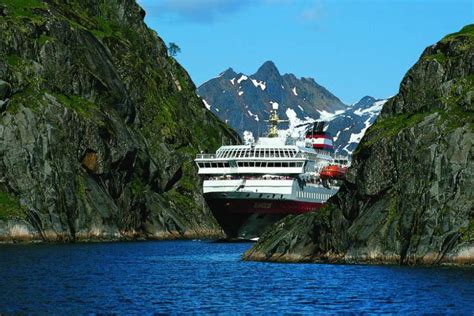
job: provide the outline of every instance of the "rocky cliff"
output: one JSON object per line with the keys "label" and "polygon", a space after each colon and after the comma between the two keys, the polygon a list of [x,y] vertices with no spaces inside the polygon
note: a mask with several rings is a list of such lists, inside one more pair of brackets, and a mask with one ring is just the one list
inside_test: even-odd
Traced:
{"label": "rocky cliff", "polygon": [[255,260],[297,261],[362,262],[376,262],[409,264],[474,263],[474,158],[473,153],[474,131],[473,101],[474,97],[474,25],[469,25],[457,33],[449,35],[424,51],[419,60],[404,77],[398,94],[387,102],[375,124],[370,127],[356,151],[347,179],[339,191],[321,211],[285,219],[272,227],[244,257]]}
{"label": "rocky cliff", "polygon": [[239,138],[207,109],[195,93],[195,87],[184,69],[172,58],[168,56],[166,47],[160,38],[143,23],[145,12],[132,0],[80,1],[1,0],[0,8],[0,240],[62,240],[109,239],[135,237],[158,238],[197,237],[220,234],[220,229],[204,204],[198,177],[192,161],[197,152],[215,150],[223,141],[234,142]]}

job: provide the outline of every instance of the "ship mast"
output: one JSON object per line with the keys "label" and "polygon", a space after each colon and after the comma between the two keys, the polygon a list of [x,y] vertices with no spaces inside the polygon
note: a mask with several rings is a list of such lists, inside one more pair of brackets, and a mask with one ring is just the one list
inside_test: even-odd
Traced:
{"label": "ship mast", "polygon": [[268,122],[271,124],[269,124],[269,128],[268,137],[271,138],[278,137],[278,124],[284,122],[288,122],[288,120],[280,120],[277,112],[279,104],[275,102],[273,103],[272,104],[272,108]]}

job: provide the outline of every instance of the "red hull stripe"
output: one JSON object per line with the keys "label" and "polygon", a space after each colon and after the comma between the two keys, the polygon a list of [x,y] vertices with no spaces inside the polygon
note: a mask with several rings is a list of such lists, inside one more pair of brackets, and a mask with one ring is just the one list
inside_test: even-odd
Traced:
{"label": "red hull stripe", "polygon": [[299,214],[313,211],[322,207],[323,203],[285,200],[267,200],[245,199],[207,199],[209,207],[215,212],[244,213],[280,214]]}
{"label": "red hull stripe", "polygon": [[329,149],[333,150],[334,148],[334,147],[330,145],[319,144],[315,144],[314,143],[313,148],[320,149]]}

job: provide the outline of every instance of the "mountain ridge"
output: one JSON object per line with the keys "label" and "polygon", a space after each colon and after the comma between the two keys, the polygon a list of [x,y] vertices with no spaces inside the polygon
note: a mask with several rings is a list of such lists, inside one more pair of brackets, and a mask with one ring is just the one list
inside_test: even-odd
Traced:
{"label": "mountain ridge", "polygon": [[[318,109],[325,110],[340,110],[346,106],[327,90],[319,85],[312,79],[305,78],[297,79],[294,75],[288,74],[281,75],[275,64],[271,61],[265,61],[253,75],[238,73],[231,67],[220,73],[218,77],[211,79],[199,86],[197,92],[205,102],[210,110],[233,127],[241,134],[246,130],[253,131],[255,135],[262,133],[267,129],[263,122],[267,117],[273,102],[280,105],[279,114],[283,118],[289,103],[293,105],[302,118],[304,109],[309,113],[305,116],[319,117]],[[307,99],[307,96],[316,96],[316,99]],[[318,107],[315,106],[318,101]]]}
{"label": "mountain ridge", "polygon": [[326,88],[320,85],[312,78],[297,78],[294,74],[288,73],[281,75],[276,65],[271,61],[265,61],[252,76],[236,72],[232,67],[228,68],[217,77],[209,80],[198,88],[198,93],[205,103],[208,109],[230,125],[242,135],[248,136],[251,131],[254,137],[262,136],[267,130],[266,120],[274,103],[279,105],[278,113],[282,120],[287,120],[291,122],[281,124],[280,129],[291,128],[298,124],[319,120],[328,121],[327,128],[334,138],[336,152],[343,154],[352,154],[366,129],[375,121],[381,107],[377,107],[372,111],[365,110],[373,104],[366,104],[370,99],[372,103],[384,101],[380,99],[370,98],[365,97],[350,106],[344,104]]}

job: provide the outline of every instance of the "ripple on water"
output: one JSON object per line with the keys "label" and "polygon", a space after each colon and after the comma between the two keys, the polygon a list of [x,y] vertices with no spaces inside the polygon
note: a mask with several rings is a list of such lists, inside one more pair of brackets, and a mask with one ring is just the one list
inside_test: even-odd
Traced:
{"label": "ripple on water", "polygon": [[0,311],[11,313],[106,313],[117,312],[126,313],[153,312],[166,313],[189,312],[214,313],[293,313],[366,311],[374,313],[391,312],[414,313],[451,313],[474,314],[474,270],[455,268],[412,268],[392,266],[332,265],[320,264],[273,264],[240,261],[240,255],[253,244],[229,244],[200,241],[172,241],[168,242],[143,242],[55,245],[0,246]]}

